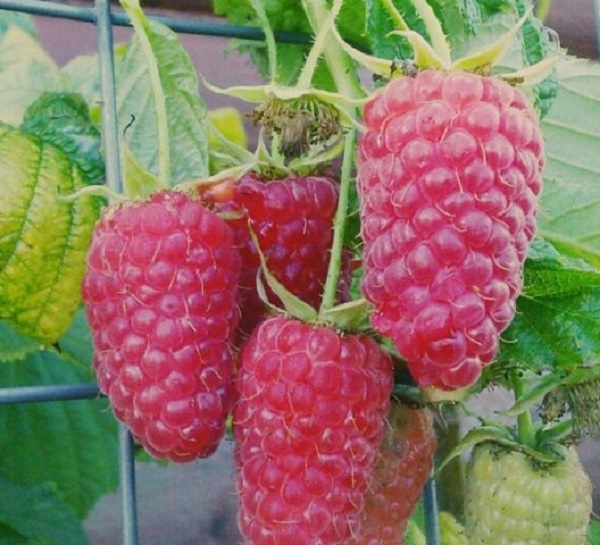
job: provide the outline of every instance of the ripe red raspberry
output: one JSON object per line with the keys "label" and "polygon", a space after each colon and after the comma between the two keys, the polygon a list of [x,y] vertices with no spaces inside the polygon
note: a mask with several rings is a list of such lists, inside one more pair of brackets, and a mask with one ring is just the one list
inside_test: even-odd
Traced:
{"label": "ripe red raspberry", "polygon": [[365,243],[363,294],[373,304],[372,327],[392,339],[419,385],[451,389],[468,386],[476,381],[482,368],[496,357],[500,335],[514,318],[516,299],[522,289],[522,267],[529,244],[534,235],[536,202],[541,189],[542,139],[536,115],[521,92],[499,79],[468,74],[425,70],[413,78],[403,77],[393,81],[374,96],[365,109],[366,132],[359,145],[359,192],[361,200],[362,237]]}
{"label": "ripe red raspberry", "polygon": [[358,526],[366,492],[376,460],[376,453],[383,436],[392,385],[392,359],[371,338],[360,335],[344,335],[326,327],[307,324],[294,319],[275,317],[264,321],[253,333],[243,351],[240,372],[236,379],[238,399],[233,411],[233,425],[240,501],[239,524],[242,535],[251,545],[329,545],[346,543]]}
{"label": "ripe red raspberry", "polygon": [[394,403],[390,411],[389,426],[379,450],[377,463],[369,490],[365,498],[365,505],[362,517],[362,524],[348,545],[403,545],[409,519],[417,505],[432,468],[437,441],[433,426],[433,415],[427,408],[415,408],[399,403]]}
{"label": "ripe red raspberry", "polygon": [[[259,322],[266,317],[266,308],[256,291],[256,279],[260,264],[259,256],[256,247],[249,234],[249,225],[256,235],[270,271],[288,290],[315,308],[319,307],[327,272],[330,250],[333,238],[333,219],[336,211],[338,195],[338,184],[333,178],[322,176],[293,177],[271,180],[266,180],[254,173],[244,176],[234,184],[232,196],[226,196],[223,202],[217,203],[217,210],[242,211],[243,217],[227,220],[234,230],[236,243],[242,258],[242,269],[238,299],[241,313],[240,328],[244,337],[248,336]],[[343,282],[349,282],[350,273],[347,269],[342,277]],[[269,293],[270,301],[275,304],[280,303],[277,297]],[[209,194],[208,200],[219,199]],[[346,260],[346,270],[350,261]]]}
{"label": "ripe red raspberry", "polygon": [[130,202],[106,209],[95,229],[88,257],[88,268],[83,283],[83,294],[94,343],[94,366],[101,391],[107,394],[117,418],[127,425],[137,440],[154,456],[182,462],[209,455],[216,449],[224,433],[225,420],[233,399],[231,336],[239,319],[235,300],[241,260],[233,245],[233,234],[225,221],[182,192],[166,191],[153,195],[149,200]]}

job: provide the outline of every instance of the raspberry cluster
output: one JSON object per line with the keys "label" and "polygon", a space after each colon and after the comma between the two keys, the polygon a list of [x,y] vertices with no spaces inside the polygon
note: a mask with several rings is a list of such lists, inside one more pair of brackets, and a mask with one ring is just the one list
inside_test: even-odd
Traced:
{"label": "raspberry cluster", "polygon": [[471,74],[424,70],[415,76],[393,80],[371,99],[365,110],[366,132],[359,145],[359,189],[361,204],[364,279],[361,290],[374,307],[372,327],[392,339],[419,385],[450,389],[469,386],[477,380],[483,366],[495,359],[501,334],[514,318],[516,299],[522,289],[522,266],[536,227],[536,202],[541,189],[542,138],[535,113],[522,92],[499,79]]}

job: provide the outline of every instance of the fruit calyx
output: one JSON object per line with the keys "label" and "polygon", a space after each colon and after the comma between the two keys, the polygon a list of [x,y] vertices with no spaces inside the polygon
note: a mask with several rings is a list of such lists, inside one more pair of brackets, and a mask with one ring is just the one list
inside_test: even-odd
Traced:
{"label": "fruit calyx", "polygon": [[[343,303],[321,310],[316,309],[291,292],[269,271],[265,256],[260,247],[259,239],[251,229],[250,233],[259,255],[261,264],[260,273],[257,277],[257,291],[264,304],[270,309],[273,314],[294,318],[307,323],[326,325],[335,330],[347,332],[361,330],[368,321],[369,304],[365,299],[359,299]],[[282,307],[277,306],[270,301],[266,291],[265,283],[281,301]]]}
{"label": "fruit calyx", "polygon": [[567,446],[560,441],[544,441],[544,433],[537,433],[536,444],[532,446],[522,443],[518,438],[517,428],[507,426],[487,421],[486,423],[467,432],[459,443],[446,457],[440,464],[436,471],[440,472],[455,458],[465,453],[468,449],[484,443],[491,443],[503,449],[519,452],[527,456],[540,467],[549,467],[564,460],[567,454]]}
{"label": "fruit calyx", "polygon": [[292,160],[296,158],[305,156],[310,152],[311,146],[325,144],[335,138],[340,138],[343,133],[339,110],[332,105],[322,101],[313,95],[307,94],[297,99],[285,100],[278,98],[274,95],[270,97],[247,115],[255,124],[263,126],[267,135],[274,133],[278,136],[279,143],[278,150],[286,160]]}
{"label": "fruit calyx", "polygon": [[[366,54],[354,48],[344,41],[335,26],[331,29],[333,35],[342,48],[350,57],[382,78],[389,79],[400,76],[412,76],[415,71],[430,68],[450,72],[468,72],[487,76],[492,75],[492,67],[498,63],[525,22],[532,14],[531,8],[509,30],[492,43],[461,58],[451,59],[451,50],[440,23],[430,6],[422,0],[412,0],[412,4],[422,19],[430,37],[431,43],[416,31],[410,29],[402,15],[391,0],[383,0],[384,7],[399,30],[394,30],[389,34],[403,36],[413,49],[414,57],[412,61],[400,63]],[[552,55],[537,63],[510,73],[499,73],[494,75],[514,85],[532,85],[538,83],[550,74],[559,59],[559,55]],[[335,0],[333,12],[336,8],[336,4],[341,4],[342,0]]]}
{"label": "fruit calyx", "polygon": [[266,38],[271,81],[267,85],[251,86],[233,86],[226,88],[218,88],[201,77],[201,81],[210,91],[257,104],[256,108],[248,114],[249,118],[262,127],[261,136],[271,139],[271,161],[296,170],[330,160],[340,154],[343,148],[344,125],[357,126],[355,111],[367,99],[353,99],[338,93],[326,91],[312,86],[312,80],[319,60],[331,39],[329,34],[341,5],[334,6],[316,36],[297,82],[292,87],[277,84],[277,53],[272,30],[261,2],[251,0]]}

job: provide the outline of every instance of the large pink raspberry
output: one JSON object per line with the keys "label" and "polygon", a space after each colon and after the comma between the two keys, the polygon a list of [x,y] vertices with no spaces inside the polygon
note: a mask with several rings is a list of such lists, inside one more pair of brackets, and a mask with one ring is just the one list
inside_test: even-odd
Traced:
{"label": "large pink raspberry", "polygon": [[500,334],[510,325],[515,313],[515,301],[522,289],[522,268],[529,244],[534,235],[537,198],[541,190],[542,138],[536,115],[523,93],[498,78],[427,70],[412,78],[402,76],[378,91],[365,108],[366,131],[359,145],[359,183],[365,275],[361,286],[365,297],[373,304],[372,326],[393,340],[419,385],[451,389],[468,386],[477,380],[482,367],[496,358]]}
{"label": "large pink raspberry", "polygon": [[230,342],[238,321],[236,291],[240,270],[240,256],[233,246],[233,234],[225,221],[182,192],[163,191],[146,200],[129,202],[106,209],[95,229],[88,257],[88,267],[83,283],[83,294],[94,343],[93,363],[101,391],[107,393],[116,417],[127,425],[137,440],[154,456],[182,462],[209,455],[216,449],[224,433],[225,421],[233,399],[232,373],[233,359]]}
{"label": "large pink raspberry", "polygon": [[376,460],[376,454],[383,437],[392,386],[392,359],[370,338],[362,335],[342,334],[323,326],[310,325],[294,319],[275,317],[265,321],[254,331],[242,353],[241,367],[236,380],[238,399],[233,411],[233,423],[240,503],[239,524],[242,535],[251,545],[330,545],[346,543],[358,526],[364,500]]}
{"label": "large pink raspberry", "polygon": [[[260,265],[258,251],[250,236],[250,228],[255,233],[271,273],[290,291],[314,308],[319,307],[327,274],[330,250],[333,238],[333,221],[337,206],[338,194],[338,181],[326,176],[293,176],[269,180],[251,172],[235,182],[232,194],[223,201],[216,204],[217,210],[238,211],[242,217],[227,219],[234,230],[236,243],[242,258],[242,269],[238,299],[241,313],[240,329],[243,337],[247,337],[258,323],[266,317],[267,311],[257,292],[257,275]],[[346,258],[341,292],[347,292],[350,275],[350,260]],[[275,295],[269,292],[270,301],[275,304],[281,304]],[[210,192],[207,198],[211,200]]]}

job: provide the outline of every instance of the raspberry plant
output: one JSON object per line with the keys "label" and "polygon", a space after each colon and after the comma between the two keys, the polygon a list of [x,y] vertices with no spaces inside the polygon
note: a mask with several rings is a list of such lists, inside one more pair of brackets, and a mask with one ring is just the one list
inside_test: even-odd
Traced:
{"label": "raspberry plant", "polygon": [[[249,102],[248,117],[259,125],[254,150],[238,135],[229,138],[209,122],[200,85],[215,90],[196,70],[175,33],[145,16],[136,0],[121,0],[135,30],[131,41],[115,49],[123,189],[104,186],[104,158],[100,135],[98,76],[83,57],[60,69],[40,48],[31,20],[6,15],[0,52],[19,51],[2,64],[0,83],[21,81],[22,93],[0,105],[0,156],[3,194],[0,253],[0,379],[3,386],[76,382],[96,377],[114,410],[151,455],[183,462],[212,453],[223,433],[230,412],[236,444],[241,530],[248,543],[342,543],[366,535],[383,543],[390,532],[417,544],[419,514],[391,529],[379,494],[397,493],[377,480],[385,470],[415,487],[403,514],[413,511],[427,469],[389,456],[399,440],[419,449],[420,434],[384,435],[392,375],[369,370],[365,358],[394,367],[393,396],[429,415],[455,403],[480,421],[448,455],[446,462],[473,446],[467,485],[465,528],[444,512],[442,521],[450,540],[496,545],[495,535],[528,530],[528,520],[585,538],[590,508],[589,486],[572,449],[585,435],[597,433],[600,291],[599,187],[597,65],[562,55],[555,37],[531,12],[529,1],[321,0],[214,0],[215,11],[236,23],[261,25],[266,41],[242,45],[268,82],[258,90],[236,84],[226,91]],[[107,463],[101,444],[115,442],[111,414],[87,403],[72,410],[52,405],[2,408],[0,542],[86,543],[80,521],[101,495],[117,487],[114,460]],[[160,203],[163,195],[190,206],[212,227],[200,238],[181,216],[161,232],[158,209],[147,232],[131,221],[131,252],[120,252],[107,218]],[[502,515],[491,494],[505,466],[512,470],[511,506],[523,501],[522,481],[540,478],[557,489],[525,500],[545,506],[539,513]],[[470,401],[487,388],[504,388],[515,400],[503,413],[508,425],[473,410]],[[312,45],[278,43],[273,31],[301,31],[315,36]],[[55,517],[49,525],[41,511],[30,525],[18,514],[41,501]],[[336,338],[340,351],[315,356],[315,336],[320,349]],[[65,456],[74,433],[85,439],[85,448]],[[254,304],[245,306],[237,280],[238,269]],[[573,503],[572,516],[555,513],[556,501]],[[234,333],[239,313],[248,323],[244,336]],[[563,491],[576,487],[582,497],[564,499]],[[373,72],[373,79],[359,77],[359,64]],[[320,190],[305,180],[327,180]],[[185,374],[172,368],[187,361]]]}

